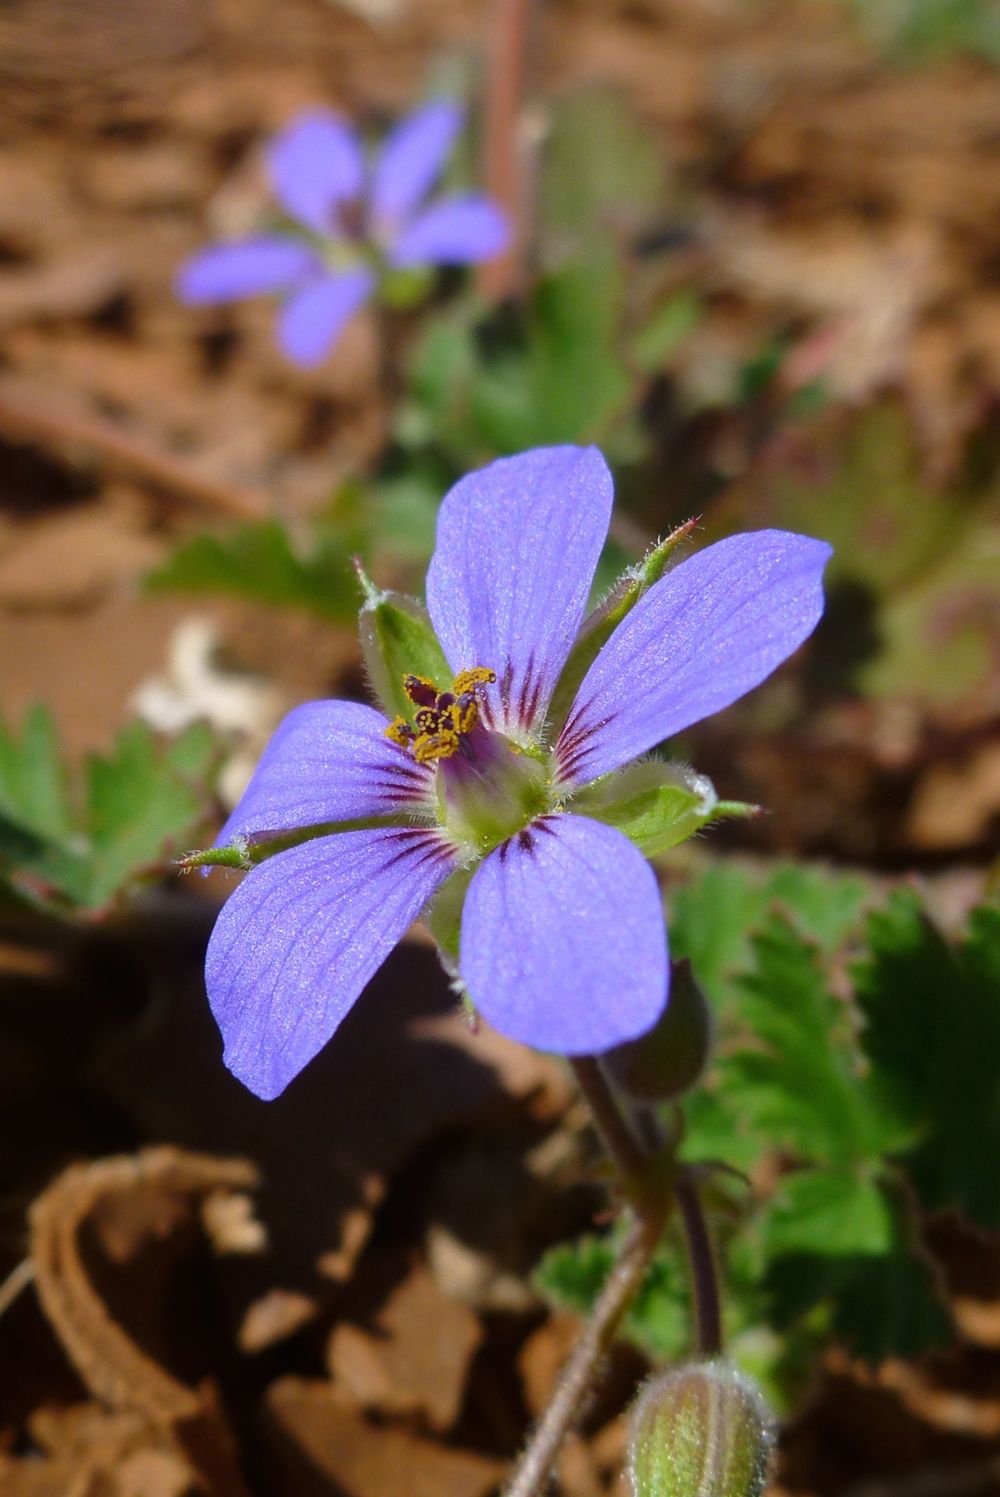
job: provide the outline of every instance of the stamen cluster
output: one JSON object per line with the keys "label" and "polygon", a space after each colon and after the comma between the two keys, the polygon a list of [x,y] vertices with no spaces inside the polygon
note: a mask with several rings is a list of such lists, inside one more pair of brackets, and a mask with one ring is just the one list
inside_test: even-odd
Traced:
{"label": "stamen cluster", "polygon": [[415,675],[406,675],[403,680],[404,689],[416,708],[412,723],[398,715],[386,729],[384,736],[412,753],[417,762],[422,764],[452,757],[459,749],[463,740],[480,722],[479,695],[483,687],[496,681],[496,673],[489,668],[475,667],[458,673],[450,690],[441,691],[431,680]]}

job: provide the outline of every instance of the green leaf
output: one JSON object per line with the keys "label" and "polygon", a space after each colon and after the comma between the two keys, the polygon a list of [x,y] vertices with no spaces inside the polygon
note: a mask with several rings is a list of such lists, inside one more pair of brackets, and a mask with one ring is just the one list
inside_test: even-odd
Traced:
{"label": "green leaf", "polygon": [[723,1089],[731,1094],[734,1109],[749,1120],[771,1144],[794,1149],[802,1158],[839,1164],[878,1156],[879,1151],[899,1138],[895,1114],[880,1111],[857,1075],[849,1039],[849,1017],[843,1004],[829,994],[815,946],[803,939],[785,917],[773,914],[753,942],[755,969],[740,979],[741,1017],[753,1034],[753,1045],[728,1055],[719,1069]]}
{"label": "green leaf", "polygon": [[195,593],[229,593],[271,605],[306,609],[323,617],[340,620],[350,618],[357,608],[357,593],[350,565],[351,546],[347,537],[326,526],[317,534],[311,549],[301,555],[293,546],[287,529],[275,519],[236,528],[226,535],[202,534],[182,544],[165,563],[146,576],[146,588],[151,591],[183,591]]}
{"label": "green leaf", "polygon": [[204,798],[204,785],[214,753],[213,743],[202,725],[195,725],[160,752],[151,728],[137,720],[121,730],[110,756],[93,756],[89,760],[86,817],[90,848],[86,878],[75,892],[81,901],[96,907],[106,902],[130,876],[177,850],[176,838],[179,832],[197,824]]}
{"label": "green leaf", "polygon": [[901,1196],[870,1178],[841,1171],[809,1171],[786,1182],[770,1217],[763,1226],[763,1237],[770,1259],[766,1282],[774,1325],[781,1330],[823,1306],[831,1334],[856,1355],[874,1364],[890,1356],[913,1357],[949,1343],[954,1335],[931,1263],[915,1241],[914,1228]]}
{"label": "green leaf", "polygon": [[[215,738],[204,724],[196,724],[167,744],[159,743],[146,725],[136,720],[122,729],[109,756],[94,755],[88,760],[83,805],[76,805],[52,720],[46,712],[34,710],[20,741],[0,725],[0,878],[14,893],[38,906],[55,909],[100,907],[150,864],[180,849],[202,820],[216,758]],[[29,752],[38,756],[32,766],[26,760]]]}
{"label": "green leaf", "polygon": [[703,303],[693,291],[684,290],[676,293],[660,304],[646,323],[633,335],[630,352],[632,360],[644,373],[656,373],[665,368],[672,356],[698,325],[703,316]]}
{"label": "green leaf", "polygon": [[637,119],[625,96],[612,88],[590,88],[560,100],[555,106],[545,149],[541,189],[538,196],[542,217],[542,237],[547,261],[581,253],[614,225],[637,230],[663,207],[665,183],[664,165],[656,136]]}
{"label": "green leaf", "polygon": [[924,915],[915,894],[903,891],[869,918],[869,951],[855,970],[856,995],[867,1024],[861,1039],[872,1066],[873,1082],[896,1110],[913,1137],[901,1155],[927,1209],[959,1208],[975,1224],[992,1230],[1000,1226],[1000,1194],[997,1190],[995,1163],[1000,1147],[1000,910],[988,906],[973,913],[966,942],[958,947],[947,942]]}
{"label": "green leaf", "polygon": [[894,1220],[889,1201],[870,1169],[833,1168],[806,1169],[785,1176],[767,1214],[764,1236],[769,1253],[775,1256],[792,1253],[812,1253],[836,1258],[856,1254],[878,1256],[891,1250],[894,1237]]}
{"label": "green leaf", "polygon": [[38,833],[42,838],[60,840],[69,836],[72,828],[67,776],[61,760],[54,717],[46,706],[38,704],[28,710],[20,739],[15,732],[0,727],[0,808],[23,829]]}
{"label": "green leaf", "polygon": [[622,272],[611,249],[598,245],[584,258],[572,261],[541,280],[528,306],[520,341],[483,361],[471,392],[471,415],[481,440],[493,452],[506,454],[549,443],[594,441],[600,439],[626,402],[632,384],[615,346],[623,293]]}
{"label": "green leaf", "polygon": [[826,951],[833,951],[858,931],[863,907],[871,898],[870,885],[861,877],[796,863],[779,864],[770,874],[733,863],[715,862],[697,877],[678,887],[671,896],[671,950],[677,956],[689,956],[697,976],[722,1015],[740,1001],[736,977],[751,964],[750,934],[773,908],[783,909],[797,928]]}

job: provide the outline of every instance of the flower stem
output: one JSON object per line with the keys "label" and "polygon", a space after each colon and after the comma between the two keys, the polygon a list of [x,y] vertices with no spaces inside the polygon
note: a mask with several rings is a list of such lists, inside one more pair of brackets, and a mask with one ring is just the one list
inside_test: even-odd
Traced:
{"label": "flower stem", "polygon": [[626,1187],[639,1185],[645,1180],[650,1156],[639,1141],[621,1108],[598,1060],[591,1057],[578,1057],[569,1062],[580,1090],[589,1106],[602,1141]]}
{"label": "flower stem", "polygon": [[622,1251],[594,1307],[591,1318],[561,1373],[555,1394],[535,1429],[506,1491],[506,1497],[534,1497],[545,1489],[561,1444],[572,1426],[593,1383],[595,1371],[608,1350],[620,1323],[641,1283],[660,1236],[663,1220],[636,1216],[633,1220]]}
{"label": "flower stem", "polygon": [[615,1165],[630,1202],[631,1222],[622,1251],[596,1302],[588,1324],[561,1373],[554,1396],[531,1437],[507,1489],[505,1497],[536,1497],[546,1486],[559,1449],[592,1386],[597,1369],[639,1287],[658,1244],[670,1206],[668,1190],[651,1188],[651,1168],[655,1158],[637,1138],[597,1060],[584,1056],[570,1062],[581,1091],[589,1105],[604,1145]]}
{"label": "flower stem", "polygon": [[675,1184],[675,1193],[684,1229],[690,1265],[696,1324],[697,1350],[703,1356],[714,1356],[722,1351],[723,1341],[718,1271],[714,1248],[699,1191],[690,1174],[681,1173]]}

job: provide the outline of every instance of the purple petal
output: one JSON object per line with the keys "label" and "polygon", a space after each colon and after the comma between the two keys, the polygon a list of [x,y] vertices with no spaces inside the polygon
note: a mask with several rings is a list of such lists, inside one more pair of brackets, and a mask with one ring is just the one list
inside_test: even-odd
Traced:
{"label": "purple petal", "polygon": [[444,499],[438,516],[436,548],[427,573],[428,607],[436,633],[454,671],[481,665],[497,672],[498,684],[487,691],[484,714],[493,725],[528,734],[539,724],[582,619],[596,565],[607,531],[613,497],[611,473],[597,449],[566,446],[540,449],[497,461],[458,482]]}
{"label": "purple petal", "polygon": [[767,530],[729,537],[692,557],[662,579],[635,606],[604,645],[581,684],[558,745],[560,776],[569,782],[586,783],[614,769],[672,735],[733,703],[764,680],[811,634],[823,612],[822,573],[832,549],[825,542],[783,531]]}
{"label": "purple petal", "polygon": [[462,198],[449,198],[431,206],[404,229],[390,252],[391,263],[399,268],[433,264],[462,264],[488,260],[503,252],[509,240],[508,224],[499,208],[485,197],[469,196]]}
{"label": "purple petal", "polygon": [[310,368],[320,364],[332,351],[345,325],[368,299],[374,286],[374,277],[368,270],[356,270],[347,273],[324,275],[293,295],[283,308],[279,321],[278,336],[281,347],[289,359],[303,367]]}
{"label": "purple petal", "polygon": [[661,899],[652,868],[620,831],[576,815],[561,815],[537,821],[492,852],[476,872],[469,887],[462,916],[460,971],[477,1009],[503,1034],[537,1048],[567,1055],[595,1054],[643,1033],[655,1023],[665,1005],[669,983],[666,934]]}
{"label": "purple petal", "polygon": [[408,828],[346,832],[316,839],[269,859],[249,873],[220,912],[205,959],[209,1001],[225,1041],[225,1065],[255,1094],[267,1100],[276,1097],[328,1041],[374,973],[453,867],[453,857],[434,832]]}
{"label": "purple petal", "polygon": [[364,817],[407,812],[430,794],[434,782],[430,772],[384,736],[386,718],[369,706],[336,700],[304,703],[285,717],[269,742],[247,788],[219,835],[220,847],[242,834],[285,830]]}
{"label": "purple petal", "polygon": [[287,213],[318,234],[327,236],[335,231],[335,211],[338,203],[359,197],[364,189],[365,165],[361,145],[354,128],[329,110],[317,109],[298,116],[270,145],[267,160],[275,195]]}
{"label": "purple petal", "polygon": [[176,282],[176,293],[182,301],[194,305],[219,303],[286,290],[321,264],[315,253],[309,246],[287,238],[267,237],[259,239],[213,245],[193,255],[181,265]]}
{"label": "purple petal", "polygon": [[393,227],[410,214],[437,180],[464,120],[464,112],[461,106],[449,100],[437,100],[417,110],[401,121],[384,142],[375,168],[371,194],[372,213],[376,229],[384,231]]}

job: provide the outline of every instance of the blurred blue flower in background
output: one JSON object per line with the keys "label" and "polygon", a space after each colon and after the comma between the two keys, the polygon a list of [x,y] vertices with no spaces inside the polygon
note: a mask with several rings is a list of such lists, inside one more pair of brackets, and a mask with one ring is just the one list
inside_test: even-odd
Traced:
{"label": "blurred blue flower in background", "polygon": [[311,110],[297,117],[272,143],[266,158],[274,196],[292,223],[286,229],[243,240],[212,245],[186,260],[177,278],[177,295],[189,305],[210,305],[275,293],[283,299],[277,330],[279,345],[292,361],[307,368],[318,365],[330,354],[347,322],[377,291],[381,280],[389,273],[433,266],[469,264],[494,258],[507,246],[508,228],[500,209],[483,194],[465,193],[426,200],[445,164],[464,121],[463,109],[451,101],[437,100],[414,111],[390,132],[370,165],[359,135],[349,123],[326,109]]}

